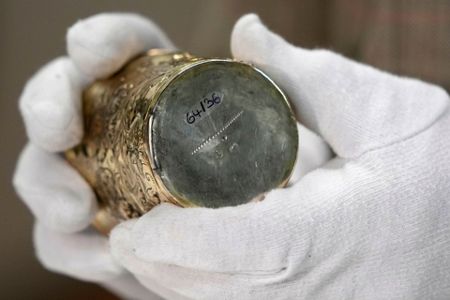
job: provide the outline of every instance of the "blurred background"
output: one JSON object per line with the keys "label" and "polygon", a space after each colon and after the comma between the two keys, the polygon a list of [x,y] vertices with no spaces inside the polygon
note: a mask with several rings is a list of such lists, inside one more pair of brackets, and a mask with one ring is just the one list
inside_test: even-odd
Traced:
{"label": "blurred background", "polygon": [[329,48],[355,59],[401,75],[417,77],[450,88],[450,0],[284,0],[276,1],[250,0],[246,1],[230,0],[169,0],[123,1],[101,0],[58,1],[54,0],[34,1],[1,0],[0,5],[0,118],[1,162],[0,175],[0,238],[0,294],[2,299],[115,299],[113,295],[95,285],[78,281],[46,271],[35,258],[32,242],[33,217],[16,195],[11,184],[11,180],[17,158],[26,141],[25,133],[18,110],[17,101],[24,83],[39,67],[53,58],[65,54],[65,32],[70,25],[78,20],[100,12],[123,11],[136,12],[151,18],[165,30],[179,48],[203,56],[230,56],[229,37],[234,23],[243,13],[256,12],[268,26],[294,44],[309,48],[322,47]]}

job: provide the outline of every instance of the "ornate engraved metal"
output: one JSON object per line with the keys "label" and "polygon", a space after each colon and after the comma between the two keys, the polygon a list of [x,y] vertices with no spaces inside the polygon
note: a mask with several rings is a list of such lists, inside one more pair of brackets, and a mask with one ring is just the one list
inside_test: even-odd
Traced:
{"label": "ornate engraved metal", "polygon": [[[167,52],[159,50],[153,50],[135,59],[110,78],[95,82],[83,94],[83,105],[85,133],[82,143],[65,153],[67,159],[93,187],[97,196],[100,208],[94,224],[101,231],[107,233],[117,222],[140,216],[162,202],[169,202],[182,207],[197,206],[217,207],[248,202],[259,194],[286,183],[295,162],[298,140],[294,116],[284,95],[273,82],[257,69],[245,64],[224,59],[201,59],[184,52]],[[251,107],[255,100],[238,109],[256,88],[262,107]],[[266,180],[249,180],[247,170],[240,172],[238,160],[245,169],[255,165],[256,175]],[[222,189],[211,178],[219,174],[226,174],[227,167],[223,162],[234,165],[231,175],[218,176],[218,181],[230,186]],[[250,146],[257,145],[258,141],[249,141],[253,136],[275,146],[262,145],[267,150],[253,151]],[[230,92],[235,86],[241,90],[252,82],[256,82],[256,86],[244,94]],[[205,164],[199,169],[205,176],[189,172],[198,163]],[[224,148],[219,156],[217,148],[221,142]],[[240,181],[240,190],[230,183]],[[183,111],[188,107],[192,107],[193,103],[199,108]],[[242,163],[243,158],[252,159],[246,164]],[[274,126],[260,126],[270,121]],[[234,181],[227,182],[229,176],[235,176]],[[206,179],[211,180],[211,184],[200,183]],[[272,116],[274,108],[281,112]],[[245,79],[235,81],[236,75]],[[227,72],[232,69],[236,71],[231,75]],[[200,93],[202,88],[209,92]],[[208,72],[213,75],[200,75]],[[174,101],[176,97],[183,100]],[[235,151],[240,146],[240,152]]]}

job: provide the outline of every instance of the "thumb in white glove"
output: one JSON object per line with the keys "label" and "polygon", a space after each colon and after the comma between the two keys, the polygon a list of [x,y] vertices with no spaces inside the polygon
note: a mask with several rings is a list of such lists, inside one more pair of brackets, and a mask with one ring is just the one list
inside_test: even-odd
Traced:
{"label": "thumb in white glove", "polygon": [[293,101],[300,119],[305,125],[324,137],[338,156],[323,167],[309,173],[289,187],[271,191],[263,202],[218,209],[197,208],[183,209],[169,205],[160,205],[139,219],[126,222],[114,228],[110,241],[113,255],[147,287],[156,281],[170,292],[165,296],[177,299],[450,299],[450,158],[450,130],[449,97],[443,89],[417,80],[398,77],[352,61],[326,50],[306,50],[292,46],[266,29],[255,15],[247,15],[239,20],[233,31],[231,45],[236,58],[252,62],[270,75],[288,94]]}

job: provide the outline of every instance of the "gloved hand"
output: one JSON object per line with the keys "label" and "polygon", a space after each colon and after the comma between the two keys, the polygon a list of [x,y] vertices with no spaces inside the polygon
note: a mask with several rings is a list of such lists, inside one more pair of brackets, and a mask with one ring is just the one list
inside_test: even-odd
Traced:
{"label": "gloved hand", "polygon": [[418,80],[399,77],[350,60],[327,50],[310,50],[294,47],[266,29],[255,15],[247,15],[238,21],[232,33],[231,45],[234,56],[239,59],[252,62],[270,75],[287,93],[293,101],[300,121],[325,139],[338,156],[325,165],[307,174],[288,188],[272,190],[264,201],[228,208],[213,209],[201,208],[183,209],[170,205],[160,205],[137,220],[131,220],[116,226],[111,235],[110,243],[113,256],[146,286],[152,288],[155,282],[171,293],[166,296],[180,299],[450,299],[450,128],[449,95],[441,88]]}
{"label": "gloved hand", "polygon": [[107,238],[88,228],[97,208],[94,192],[75,170],[71,168],[58,152],[65,150],[80,142],[83,132],[81,109],[81,90],[94,79],[106,77],[118,70],[121,66],[133,56],[150,48],[173,48],[172,44],[156,25],[142,17],[130,14],[101,14],[79,22],[70,28],[67,35],[67,56],[56,59],[42,68],[28,81],[20,99],[20,108],[30,141],[21,154],[14,177],[14,185],[18,193],[36,217],[34,232],[34,242],[38,258],[46,268],[83,280],[97,282],[114,291],[124,297],[132,299],[161,299],[138,283],[134,278],[111,257]]}
{"label": "gloved hand", "polygon": [[[14,177],[14,184],[18,193],[37,219],[34,231],[34,242],[38,258],[44,266],[51,270],[83,280],[97,282],[114,291],[124,297],[134,299],[161,299],[137,282],[134,277],[112,258],[107,239],[88,227],[97,208],[93,191],[75,170],[61,157],[60,153],[80,142],[83,132],[81,109],[81,90],[97,78],[107,77],[116,71],[133,56],[150,48],[175,48],[162,32],[151,22],[139,16],[130,14],[101,14],[79,22],[69,29],[67,37],[67,46],[68,56],[56,59],[45,66],[34,75],[27,84],[20,99],[20,107],[30,141],[21,154]],[[291,179],[294,183],[303,175],[322,164],[330,158],[330,152],[325,142],[307,129],[299,125],[300,143],[299,152],[300,156]],[[158,293],[173,298],[178,297],[170,289],[145,277],[146,286]]]}

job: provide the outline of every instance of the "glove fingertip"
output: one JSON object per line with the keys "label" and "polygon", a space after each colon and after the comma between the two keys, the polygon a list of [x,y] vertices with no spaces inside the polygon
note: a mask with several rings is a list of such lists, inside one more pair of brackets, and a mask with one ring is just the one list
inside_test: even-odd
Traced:
{"label": "glove fingertip", "polygon": [[253,51],[254,43],[259,43],[257,36],[261,37],[260,31],[265,28],[264,27],[259,18],[256,14],[248,14],[241,17],[236,23],[232,31],[231,38],[231,51],[234,57],[239,59],[246,60],[251,59]]}
{"label": "glove fingertip", "polygon": [[292,47],[291,45],[278,35],[272,32],[264,25],[256,14],[243,15],[236,23],[231,34],[231,51],[234,57],[238,59],[264,65],[270,63],[274,56],[280,64],[279,60],[287,55]]}
{"label": "glove fingertip", "polygon": [[134,56],[151,48],[164,48],[173,49],[174,46],[161,30],[152,22],[146,18],[137,14],[125,13],[102,13],[79,21],[68,29],[66,38],[67,42],[67,50],[70,56],[77,66],[83,73],[92,78],[103,78],[109,76],[120,68],[130,59]]}
{"label": "glove fingertip", "polygon": [[[99,37],[104,38],[109,33],[105,28],[93,27],[90,20],[91,18],[84,20],[79,20],[69,28],[66,35],[67,45],[67,52],[78,68],[82,73],[93,79],[103,77],[108,75],[118,68],[121,62],[112,58],[113,55],[111,47],[107,48],[101,45]],[[102,14],[96,17],[101,18]]]}
{"label": "glove fingertip", "polygon": [[66,57],[61,57],[52,61],[40,69],[27,83],[19,99],[19,109],[23,117],[27,134],[30,139],[37,145],[50,152],[62,151],[77,144],[81,140],[83,133],[83,126],[81,118],[81,106],[79,94],[83,84],[82,79],[72,62]]}
{"label": "glove fingertip", "polygon": [[86,230],[82,232],[70,234],[60,233],[47,228],[44,224],[36,223],[33,236],[35,249],[38,259],[46,268],[55,272],[65,274],[83,280],[97,282],[102,282],[114,279],[125,274],[125,270],[113,260],[109,251],[107,241],[105,237],[92,230]]}
{"label": "glove fingertip", "polygon": [[[58,155],[47,152],[32,144],[28,144],[20,155],[13,178],[13,184],[16,191],[21,198],[39,221],[55,231],[68,233],[80,231],[89,225],[97,209],[97,204],[95,199],[95,195],[88,184],[84,180],[65,160]],[[45,167],[47,172],[42,172]]]}

